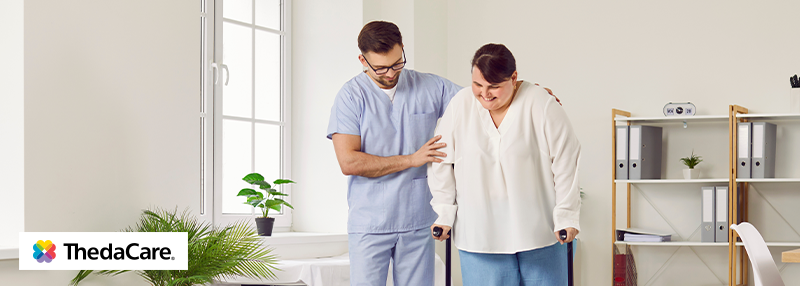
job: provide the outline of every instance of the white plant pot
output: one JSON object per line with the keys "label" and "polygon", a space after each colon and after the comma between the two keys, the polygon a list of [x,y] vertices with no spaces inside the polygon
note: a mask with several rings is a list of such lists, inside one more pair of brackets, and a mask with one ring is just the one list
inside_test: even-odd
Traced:
{"label": "white plant pot", "polygon": [[790,113],[794,113],[795,114],[800,113],[800,88],[791,88],[790,91],[790,103],[789,105],[790,109]]}
{"label": "white plant pot", "polygon": [[684,169],[683,171],[683,175],[686,180],[693,179],[698,179],[699,177],[699,171],[695,169]]}

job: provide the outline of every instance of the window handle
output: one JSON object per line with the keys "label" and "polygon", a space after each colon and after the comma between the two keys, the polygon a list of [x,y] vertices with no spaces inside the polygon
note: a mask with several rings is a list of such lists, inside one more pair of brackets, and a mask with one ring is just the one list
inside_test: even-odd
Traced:
{"label": "window handle", "polygon": [[221,68],[225,71],[225,81],[224,85],[227,86],[230,78],[230,75],[229,70],[227,65],[223,64],[220,64]]}
{"label": "window handle", "polygon": [[218,82],[218,67],[217,63],[211,63],[212,70],[213,76],[213,82],[215,86]]}

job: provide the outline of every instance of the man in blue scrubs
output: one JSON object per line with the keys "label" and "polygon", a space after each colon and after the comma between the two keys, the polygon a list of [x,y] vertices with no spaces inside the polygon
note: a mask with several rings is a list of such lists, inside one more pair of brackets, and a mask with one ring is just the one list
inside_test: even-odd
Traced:
{"label": "man in blue scrubs", "polygon": [[436,142],[440,136],[432,137],[438,118],[442,116],[450,100],[462,87],[442,77],[403,68],[406,62],[400,31],[392,22],[374,21],[364,26],[358,37],[358,46],[362,53],[358,58],[366,70],[345,83],[338,93],[331,111],[327,137],[332,140],[342,172],[348,176],[348,224],[351,278],[351,285],[385,285],[391,260],[393,264],[394,284],[399,286],[412,285],[419,286],[434,285],[434,241],[431,237],[429,227],[437,217],[430,204],[432,198],[428,187],[426,167],[427,162],[442,162],[434,156],[447,156],[438,150],[445,144]]}

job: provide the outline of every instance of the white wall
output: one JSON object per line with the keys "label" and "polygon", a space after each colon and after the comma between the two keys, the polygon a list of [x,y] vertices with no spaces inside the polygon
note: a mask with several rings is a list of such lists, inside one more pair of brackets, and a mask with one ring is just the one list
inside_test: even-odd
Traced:
{"label": "white wall", "polygon": [[[800,59],[797,52],[800,42],[797,31],[800,26],[800,1],[733,2],[725,1],[685,1],[643,1],[494,1],[490,6],[484,1],[448,1],[448,77],[460,84],[469,84],[469,60],[476,49],[488,42],[505,43],[516,56],[521,79],[539,82],[552,88],[561,99],[582,144],[581,185],[586,193],[582,209],[583,285],[608,285],[611,278],[610,109],[618,108],[632,112],[634,116],[660,116],[663,105],[670,101],[690,101],[696,104],[700,114],[726,115],[728,103],[748,107],[752,113],[788,113],[788,77],[800,71]],[[719,283],[720,278],[727,282],[725,249],[683,248],[660,270],[675,248],[640,248],[637,264],[640,285],[690,285]],[[686,139],[689,143],[679,146],[671,137],[665,157],[668,177],[678,178],[681,167],[676,159],[694,148],[710,158],[700,166],[710,175],[725,177],[727,164],[727,137],[719,141],[717,132],[704,133],[710,127],[691,125],[684,133],[682,128],[670,129],[672,136]],[[681,235],[687,238],[698,223],[688,229],[680,224],[686,213],[695,211],[699,204],[694,195],[669,189],[643,190],[647,194],[665,199],[666,204],[656,204],[673,222]],[[658,213],[651,207],[634,208],[639,223],[645,224]],[[766,201],[784,202],[789,198],[787,193],[765,193]],[[645,199],[634,190],[634,200],[646,206]],[[710,138],[716,145],[698,143],[698,138]],[[784,269],[784,276],[797,271],[794,265]],[[787,218],[796,230],[800,222]],[[800,141],[788,141],[785,146],[796,146]],[[786,163],[787,168],[798,169],[797,164]],[[658,227],[669,227],[665,221],[659,221]],[[722,136],[726,136],[724,123],[721,127]],[[760,199],[757,205],[770,205]],[[710,272],[703,263],[712,264]],[[761,209],[750,215],[762,215]],[[681,196],[681,200],[664,198]],[[795,204],[800,197],[793,196]]]}
{"label": "white wall", "polygon": [[[24,6],[25,174],[25,231],[117,231],[136,222],[141,210],[148,207],[159,207],[198,210],[199,204],[200,158],[199,101],[200,97],[199,6],[195,0],[169,1],[28,1]],[[0,265],[0,285],[64,285],[76,273],[65,271],[17,271],[16,261],[2,261]],[[96,279],[86,285],[146,285],[143,279],[131,274],[112,279]]]}
{"label": "white wall", "polygon": [[447,78],[447,18],[448,12],[446,0],[415,0],[413,13],[414,19],[414,23],[413,30],[400,28],[406,42],[407,33],[409,33],[413,41],[415,54],[415,61],[413,69],[424,72],[433,73]]}
{"label": "white wall", "polygon": [[18,243],[18,232],[23,231],[24,217],[19,214],[24,214],[24,71],[23,58],[24,54],[23,43],[24,6],[22,0],[0,1],[0,40],[0,54],[6,59],[3,67],[0,71],[0,195],[0,237],[0,246],[15,247]]}
{"label": "white wall", "polygon": [[[139,216],[139,210],[149,206],[176,207],[197,209],[199,200],[200,151],[199,108],[200,93],[199,17],[199,7],[195,1],[165,1],[112,2],[102,1],[67,2],[27,1],[25,9],[25,62],[26,194],[26,231],[113,231],[127,225]],[[42,207],[44,199],[55,203]]]}
{"label": "white wall", "polygon": [[362,26],[362,0],[338,1],[293,1],[292,83],[292,145],[292,179],[298,183],[293,186],[293,230],[298,231],[325,232],[346,232],[347,213],[346,190],[346,178],[340,171],[331,141],[326,138],[328,120],[335,96],[343,84],[363,70],[358,59],[357,35]]}

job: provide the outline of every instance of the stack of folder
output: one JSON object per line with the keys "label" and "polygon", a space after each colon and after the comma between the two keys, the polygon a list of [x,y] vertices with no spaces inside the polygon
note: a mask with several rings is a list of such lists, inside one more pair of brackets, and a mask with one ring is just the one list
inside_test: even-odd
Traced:
{"label": "stack of folder", "polygon": [[763,122],[743,122],[738,124],[737,136],[738,143],[737,158],[738,156],[737,169],[737,178],[775,178],[776,140],[777,128],[775,124]]}
{"label": "stack of folder", "polygon": [[631,228],[625,229],[617,229],[616,232],[618,241],[633,242],[667,242],[671,241],[671,234],[660,233],[647,230]]}
{"label": "stack of folder", "polygon": [[661,179],[662,135],[662,128],[658,127],[638,125],[633,125],[629,126],[617,126],[616,129],[616,179],[623,180]]}
{"label": "stack of folder", "polygon": [[728,206],[729,194],[727,186],[720,186],[702,187],[701,222],[701,242],[728,242]]}

